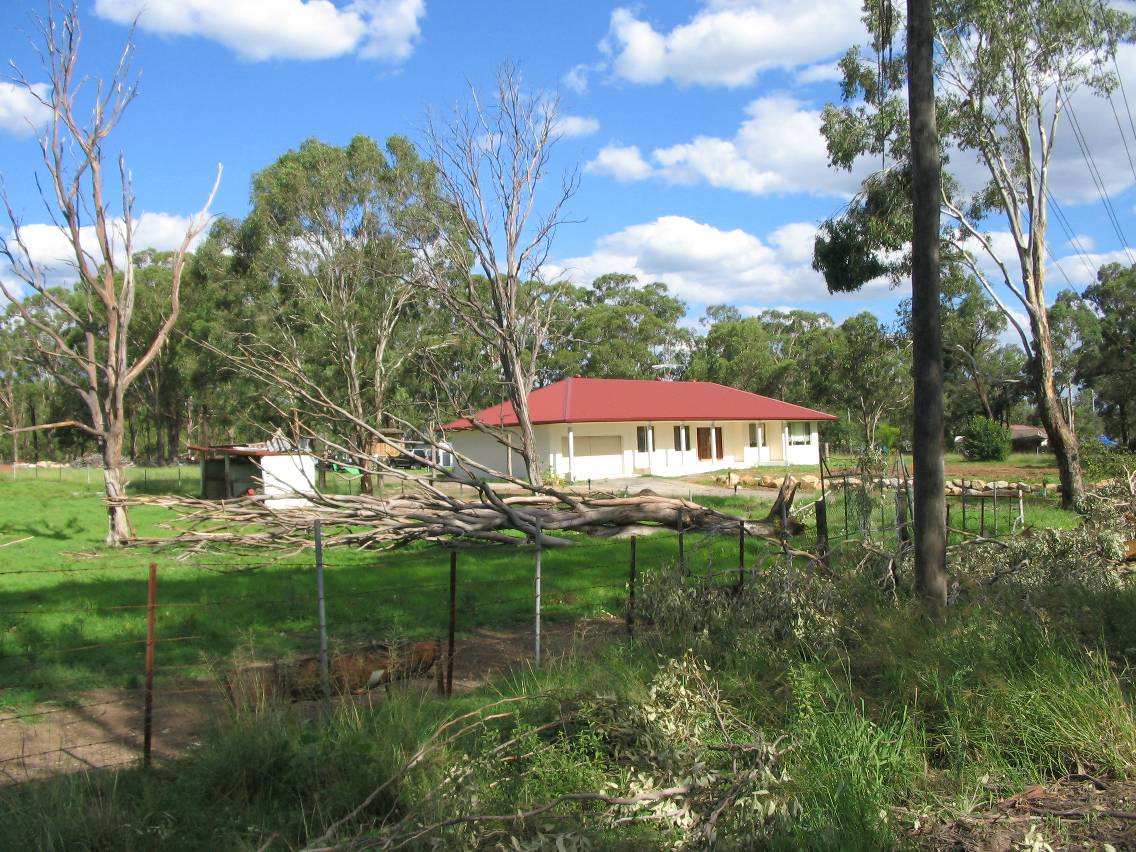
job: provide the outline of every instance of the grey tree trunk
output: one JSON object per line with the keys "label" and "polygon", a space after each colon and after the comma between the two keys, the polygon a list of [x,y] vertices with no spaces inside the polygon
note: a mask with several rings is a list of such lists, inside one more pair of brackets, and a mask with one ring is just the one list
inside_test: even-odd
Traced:
{"label": "grey tree trunk", "polygon": [[912,315],[914,403],[913,436],[914,464],[914,522],[916,590],[936,606],[946,605],[946,532],[943,448],[943,375],[939,266],[941,169],[935,109],[933,56],[934,30],[931,0],[908,0],[907,51],[912,160],[913,227],[912,242]]}
{"label": "grey tree trunk", "polygon": [[130,541],[133,535],[129,520],[125,501],[127,494],[126,482],[122,462],[122,445],[123,439],[121,421],[108,427],[101,441],[105,483],[105,494],[108,516],[108,529],[105,541],[108,546],[120,546]]}
{"label": "grey tree trunk", "polygon": [[1033,382],[1037,397],[1038,412],[1057,462],[1062,492],[1061,498],[1063,508],[1071,508],[1084,497],[1084,486],[1079,455],[1079,444],[1076,435],[1062,409],[1062,403],[1054,379],[1054,369],[1052,339],[1047,317],[1043,311],[1036,311],[1031,317],[1031,330],[1035,339],[1034,354],[1030,364]]}

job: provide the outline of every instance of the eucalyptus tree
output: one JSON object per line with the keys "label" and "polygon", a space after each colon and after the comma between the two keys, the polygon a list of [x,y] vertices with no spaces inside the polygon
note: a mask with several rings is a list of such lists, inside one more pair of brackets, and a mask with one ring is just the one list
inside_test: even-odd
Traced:
{"label": "eucalyptus tree", "polygon": [[540,360],[539,370],[541,382],[549,382],[576,375],[612,378],[652,378],[660,375],[659,368],[680,372],[690,349],[691,335],[677,324],[686,314],[686,304],[670,294],[664,283],[655,282],[639,285],[635,276],[621,273],[608,273],[597,278],[587,287],[567,287],[558,302],[557,323],[562,327],[554,343]]}
{"label": "eucalyptus tree", "polygon": [[[1053,374],[1054,358],[1046,295],[1047,247],[1054,143],[1074,92],[1107,95],[1117,82],[1113,61],[1119,41],[1132,37],[1133,17],[1103,0],[939,0],[935,3],[937,108],[942,144],[954,160],[974,156],[982,166],[983,184],[975,188],[962,188],[957,180],[943,179],[942,209],[948,223],[942,236],[1007,318],[1029,358],[1031,390],[1059,466],[1064,502],[1071,504],[1083,495],[1077,439],[1064,416]],[[887,14],[879,15],[879,3],[864,5],[876,56],[852,47],[842,60],[844,105],[826,107],[822,125],[833,166],[849,169],[861,155],[883,156],[894,165],[866,181],[862,192],[844,214],[822,226],[814,258],[833,289],[854,289],[875,276],[907,274],[906,233],[910,233],[908,131],[903,55],[890,50],[901,19],[885,1]],[[994,224],[1009,231],[1010,253],[1004,254],[986,229]],[[1019,320],[1014,307],[1025,313],[1025,323]]]}
{"label": "eucalyptus tree", "polygon": [[[108,522],[107,545],[120,545],[132,537],[125,500],[126,490],[122,453],[128,391],[164,346],[179,316],[181,282],[190,245],[206,226],[211,194],[200,214],[193,218],[171,260],[171,285],[161,323],[135,352],[128,344],[140,285],[134,263],[136,222],[131,178],[122,154],[118,159],[116,176],[104,157],[111,135],[137,93],[136,80],[132,72],[133,43],[129,39],[110,78],[92,81],[78,71],[81,28],[76,6],[66,8],[58,18],[51,5],[39,28],[39,52],[48,84],[35,83],[17,69],[12,81],[45,109],[47,121],[37,137],[45,176],[45,197],[74,262],[73,300],[52,287],[51,271],[43,266],[29,244],[19,214],[4,196],[12,233],[0,248],[22,286],[17,287],[0,280],[0,288],[33,332],[35,343],[55,380],[73,390],[86,404],[85,419],[70,423],[96,440],[103,461]],[[42,297],[47,311],[33,311],[25,302],[29,292]],[[56,424],[32,424],[45,429]]]}
{"label": "eucalyptus tree", "polygon": [[1070,384],[1075,383],[1089,391],[1107,426],[1124,446],[1133,441],[1131,419],[1136,409],[1136,268],[1109,263],[1098,271],[1097,280],[1078,295],[1070,291],[1061,293],[1050,312],[1058,345],[1059,360],[1064,372],[1063,378]]}
{"label": "eucalyptus tree", "polygon": [[[418,279],[447,311],[464,322],[467,331],[493,351],[519,426],[520,452],[525,461],[530,484],[539,487],[543,482],[527,398],[538,378],[538,362],[555,332],[556,304],[562,289],[546,281],[545,268],[557,230],[566,221],[565,206],[576,190],[578,179],[574,170],[566,174],[558,185],[548,180],[553,152],[561,131],[557,97],[543,91],[525,91],[518,68],[507,63],[499,69],[492,96],[486,99],[473,90],[470,104],[443,121],[430,120],[427,130],[427,150],[438,169],[439,186],[447,204],[436,209],[439,215],[416,239]],[[501,440],[511,440],[507,434],[496,435]]]}
{"label": "eucalyptus tree", "polygon": [[841,324],[833,348],[835,359],[831,394],[834,402],[846,408],[859,423],[865,446],[875,446],[876,431],[881,421],[889,415],[902,411],[910,403],[912,394],[910,367],[910,341],[905,335],[884,327],[870,312],[863,312],[847,319]]}
{"label": "eucalyptus tree", "polygon": [[[401,235],[425,206],[435,202],[435,170],[404,137],[391,137],[384,148],[367,136],[356,136],[344,148],[310,139],[253,177],[252,210],[242,227],[246,263],[272,285],[273,312],[259,330],[256,342],[245,339],[238,362],[271,383],[285,379],[317,383],[351,415],[346,427],[328,410],[303,411],[308,424],[319,431],[347,428],[347,448],[362,461],[384,417],[393,376],[416,346],[417,336],[411,314],[417,291],[412,258]],[[285,413],[290,403],[270,387],[267,392],[278,414]],[[287,376],[260,370],[266,360]]]}

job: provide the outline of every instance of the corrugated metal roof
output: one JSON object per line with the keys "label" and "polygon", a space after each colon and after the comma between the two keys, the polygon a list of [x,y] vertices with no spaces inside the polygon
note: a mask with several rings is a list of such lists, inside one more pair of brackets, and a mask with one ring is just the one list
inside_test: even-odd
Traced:
{"label": "corrugated metal roof", "polygon": [[[709,382],[612,379],[573,377],[532,391],[529,396],[530,416],[534,424],[601,422],[772,420],[808,421],[837,420],[835,416],[791,403]],[[511,402],[504,402],[476,412],[475,419],[485,424],[507,426],[518,425]],[[467,418],[461,418],[443,426],[448,430],[469,429],[472,424]]]}

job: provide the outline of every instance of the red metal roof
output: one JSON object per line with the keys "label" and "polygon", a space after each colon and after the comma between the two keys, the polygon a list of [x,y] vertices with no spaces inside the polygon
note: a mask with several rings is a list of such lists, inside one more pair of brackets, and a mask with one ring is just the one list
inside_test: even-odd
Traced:
{"label": "red metal roof", "polygon": [[[532,391],[529,396],[530,413],[533,424],[601,422],[772,420],[808,421],[839,419],[833,415],[779,400],[709,382],[612,379],[573,377]],[[477,412],[473,418],[488,425],[515,426],[517,421],[511,402],[504,402]],[[469,419],[461,418],[445,425],[446,430],[470,429],[472,425]]]}

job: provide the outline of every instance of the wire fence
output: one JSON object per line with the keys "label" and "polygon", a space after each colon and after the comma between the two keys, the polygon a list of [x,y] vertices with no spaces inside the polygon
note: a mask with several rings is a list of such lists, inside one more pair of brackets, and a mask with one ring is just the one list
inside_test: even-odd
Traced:
{"label": "wire fence", "polygon": [[532,545],[425,550],[407,561],[378,555],[368,562],[334,551],[301,561],[231,562],[216,553],[154,566],[153,573],[83,566],[51,569],[6,565],[0,575],[17,579],[34,574],[47,585],[1,590],[0,594],[0,783],[21,783],[53,774],[172,757],[243,696],[243,672],[254,671],[253,698],[272,691],[283,698],[324,702],[346,698],[365,699],[404,680],[439,679],[436,687],[444,694],[482,682],[488,674],[559,653],[575,630],[589,629],[630,636],[636,631],[635,594],[641,572],[668,564],[699,575],[760,569],[778,545],[752,537],[740,526],[736,537],[689,531],[543,550]]}
{"label": "wire fence", "polygon": [[[778,561],[828,562],[840,549],[864,540],[894,552],[910,541],[910,476],[869,478],[822,467],[821,488],[776,519],[789,534],[756,537],[745,524],[714,534],[687,530],[680,512],[678,531],[620,541],[587,541],[569,548],[435,547],[393,557],[332,550],[287,560],[256,561],[210,552],[157,565],[152,572],[76,564],[49,570],[9,563],[0,568],[0,581],[43,580],[26,588],[0,587],[0,783],[20,783],[62,772],[168,759],[182,752],[232,705],[272,696],[327,705],[336,700],[369,700],[407,680],[449,695],[523,660],[537,665],[558,653],[575,631],[589,629],[632,638],[642,626],[637,604],[644,572],[667,568],[738,590]],[[1024,524],[1033,494],[999,488],[993,493],[969,487],[948,500],[951,534],[999,536]]]}

